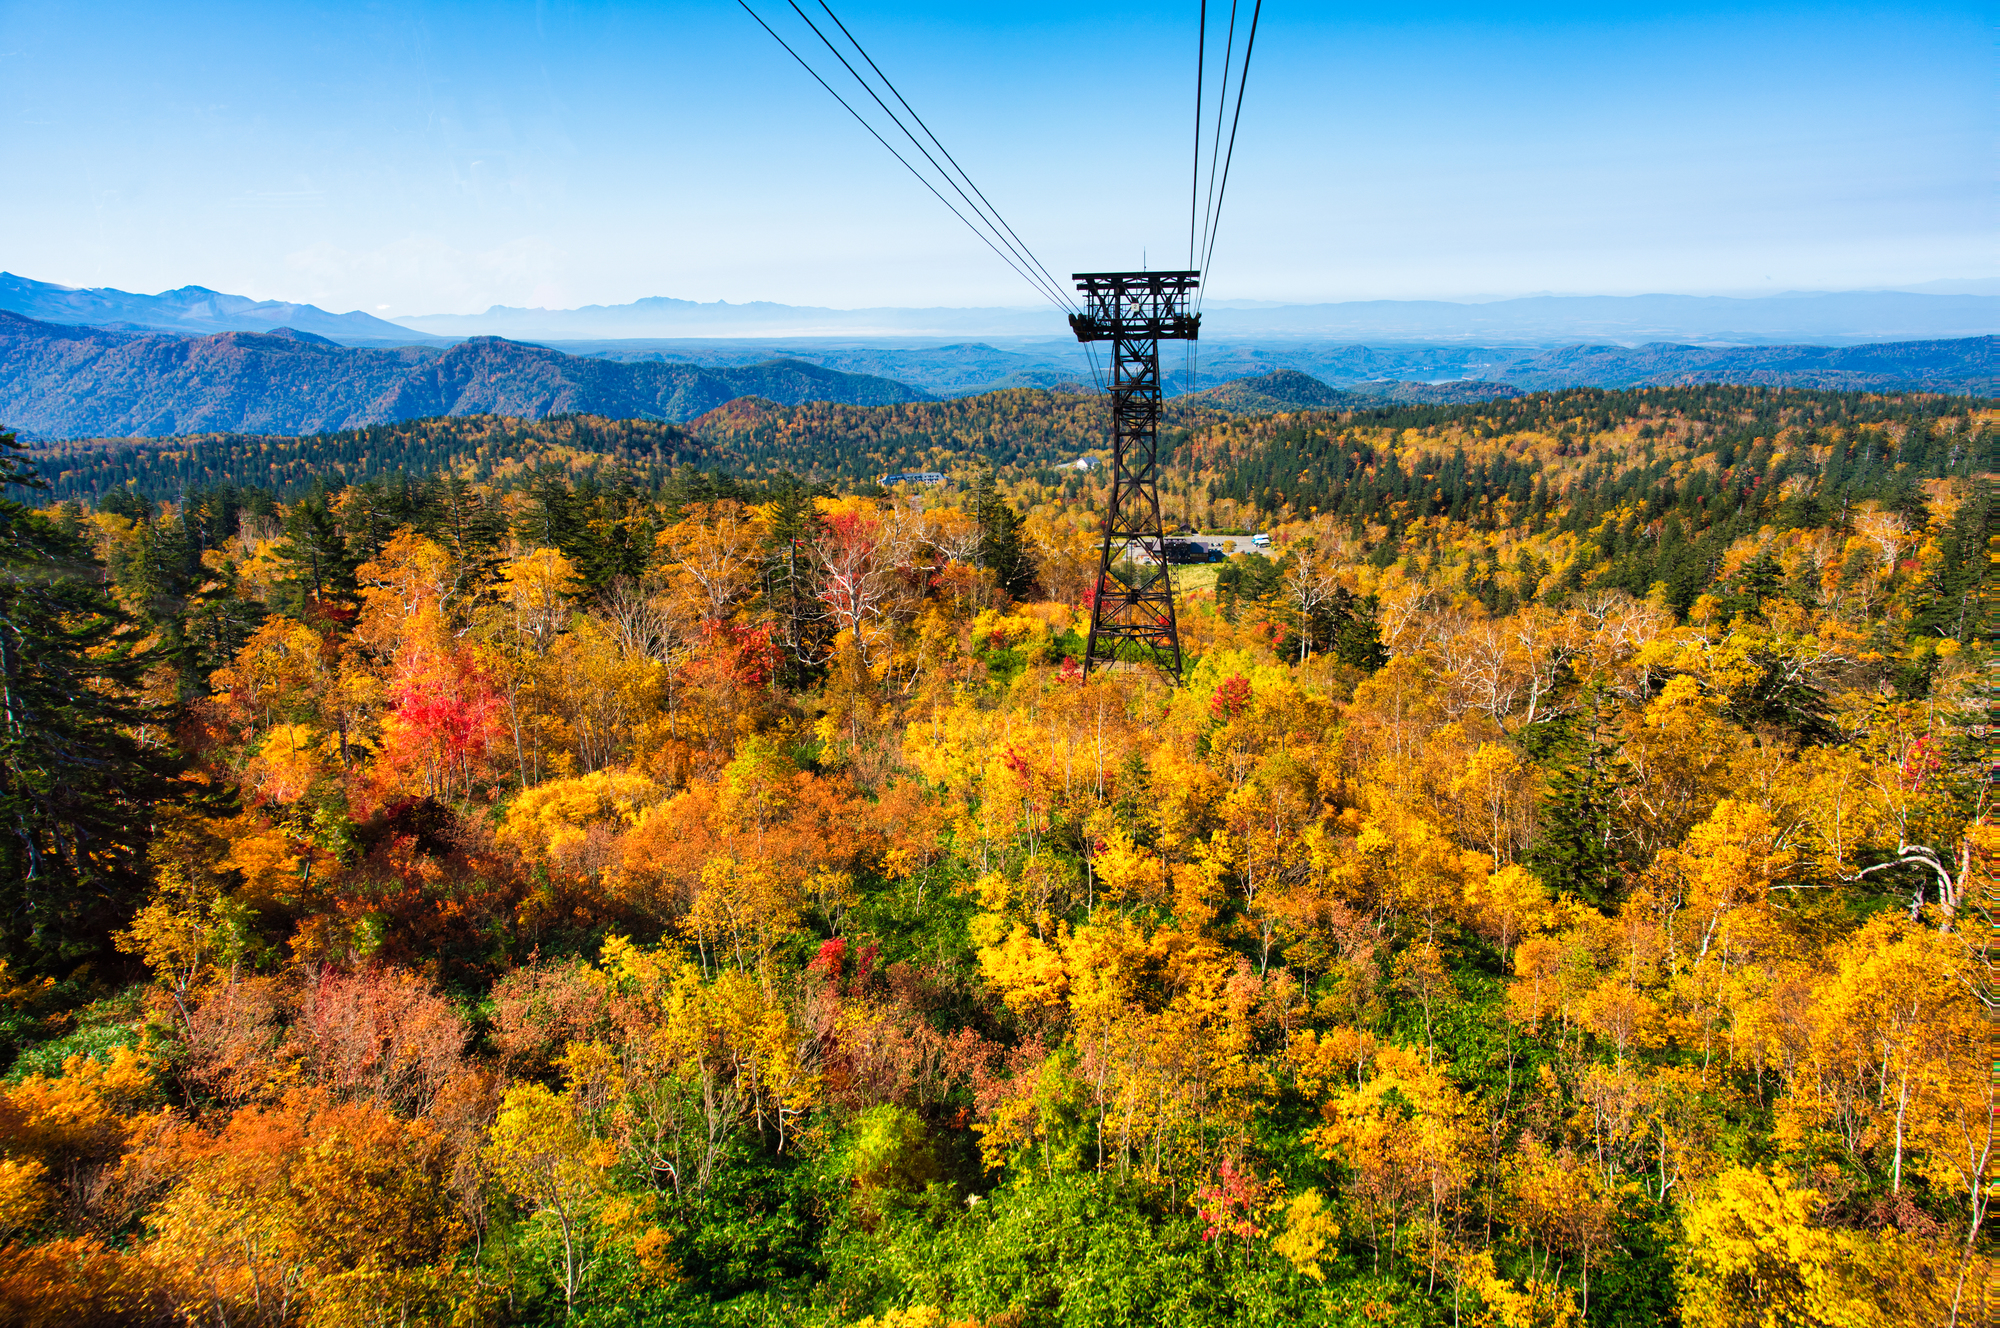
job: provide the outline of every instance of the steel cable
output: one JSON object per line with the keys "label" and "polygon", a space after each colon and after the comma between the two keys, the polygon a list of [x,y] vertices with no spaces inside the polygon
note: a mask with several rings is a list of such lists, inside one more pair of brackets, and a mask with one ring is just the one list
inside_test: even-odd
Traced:
{"label": "steel cable", "polygon": [[[1261,0],[1256,0],[1252,21],[1246,44],[1246,54],[1239,79],[1234,115],[1232,119],[1228,150],[1223,159],[1223,173],[1207,238],[1207,243],[1203,256],[1203,268],[1207,269],[1212,262],[1212,256],[1231,165],[1247,80],[1261,8]],[[1197,310],[1205,292],[1205,288],[1197,297]]]}
{"label": "steel cable", "polygon": [[1200,191],[1200,144],[1203,119],[1205,52],[1206,0],[1201,0],[1198,27],[1197,58],[1197,95],[1195,101],[1195,110],[1190,207],[1189,269],[1194,269],[1196,252],[1196,222]]}
{"label": "steel cable", "polygon": [[1230,19],[1225,46],[1225,54],[1214,136],[1207,177],[1207,203],[1203,214],[1202,240],[1198,253],[1206,254],[1214,211],[1218,164],[1220,156],[1222,123],[1226,113],[1233,62],[1233,39],[1237,16],[1237,2],[1232,0]]}
{"label": "steel cable", "polygon": [[[947,186],[951,188],[1003,246],[1007,245],[1010,250],[1014,248],[972,200],[945,169],[940,165],[911,130],[882,99],[872,86],[858,72],[840,51],[805,13],[794,0],[786,0],[790,6],[822,42],[891,121],[905,136],[939,175]],[[1042,286],[1042,281],[1031,273],[1030,278],[1043,288],[1045,294],[1054,295],[1058,301],[1066,301],[1065,293],[1049,277],[1047,286]],[[1031,255],[1016,251],[1016,258],[1032,266],[1039,266]]]}
{"label": "steel cable", "polygon": [[962,213],[933,185],[931,181],[899,152],[801,56],[743,0],[738,0],[739,5],[825,90],[874,138],[955,216],[1013,270],[1059,309],[1071,308],[1065,301],[1050,293],[1030,271],[1026,270],[998,244]]}
{"label": "steel cable", "polygon": [[[1197,91],[1195,106],[1190,201],[1189,269],[1195,269],[1197,217],[1201,176],[1200,147],[1203,118],[1206,30],[1206,0],[1201,0],[1198,24],[1197,57]],[[1186,389],[1190,393],[1195,390],[1196,372],[1196,341],[1191,338],[1184,343],[1184,361]]]}
{"label": "steel cable", "polygon": [[[1061,284],[1018,235],[928,126],[825,1],[820,0],[821,7],[896,99],[923,130],[925,134],[984,205],[992,220],[1012,238],[1020,253],[1030,261],[1052,285],[1062,290]],[[1074,307],[1074,302],[1064,290],[1064,299]]]}

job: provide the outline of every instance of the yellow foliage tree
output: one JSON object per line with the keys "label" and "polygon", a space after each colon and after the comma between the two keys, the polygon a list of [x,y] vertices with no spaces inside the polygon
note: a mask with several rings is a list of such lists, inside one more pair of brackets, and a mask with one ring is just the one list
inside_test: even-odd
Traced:
{"label": "yellow foliage tree", "polygon": [[518,1083],[507,1090],[489,1134],[483,1156],[497,1181],[555,1228],[560,1248],[554,1267],[567,1304],[572,1307],[597,1253],[589,1221],[608,1194],[604,1171],[616,1156],[586,1129],[573,1100],[535,1083]]}

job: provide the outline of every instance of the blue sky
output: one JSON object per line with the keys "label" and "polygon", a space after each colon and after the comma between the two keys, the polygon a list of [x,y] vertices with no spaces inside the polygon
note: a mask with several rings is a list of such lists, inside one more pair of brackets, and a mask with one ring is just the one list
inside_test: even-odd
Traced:
{"label": "blue sky", "polygon": [[[0,0],[0,166],[9,187],[0,225],[0,267],[38,279],[148,291],[186,284],[395,315],[624,302],[647,295],[842,306],[1028,304],[1036,298],[804,75],[734,3],[58,3]],[[1210,286],[1211,299],[1313,300],[1857,288],[1995,276],[1993,27],[1979,7],[1865,8],[1735,5],[1337,5],[1267,2]],[[835,7],[1023,237],[1055,271],[1185,263],[1196,3],[847,3]],[[789,35],[805,31],[782,0],[751,1]]]}

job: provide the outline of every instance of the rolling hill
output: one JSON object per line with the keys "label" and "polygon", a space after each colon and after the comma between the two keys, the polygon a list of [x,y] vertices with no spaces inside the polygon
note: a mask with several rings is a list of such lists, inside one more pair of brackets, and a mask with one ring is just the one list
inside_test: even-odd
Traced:
{"label": "rolling hill", "polygon": [[[757,397],[738,397],[686,423],[565,413],[535,420],[484,414],[441,416],[298,437],[229,433],[147,438],[97,438],[35,443],[29,453],[59,499],[92,500],[121,487],[158,501],[217,485],[265,490],[289,499],[323,481],[332,487],[404,475],[416,480],[445,474],[506,489],[552,467],[577,479],[623,475],[648,490],[687,467],[759,485],[789,474],[840,488],[866,486],[885,473],[935,470],[967,476],[983,467],[1078,499],[1101,484],[1104,471],[1077,471],[1070,462],[1109,447],[1105,398],[1036,389],[1010,389],[975,397],[869,406],[814,401],[788,406]],[[1632,420],[1618,446],[1644,449],[1635,431],[1664,411],[1753,451],[1796,417],[1847,430],[1869,421],[1974,411],[1983,458],[1991,450],[1993,401],[1937,394],[1880,394],[1712,385],[1613,390],[1589,388],[1451,401],[1448,390],[1494,385],[1397,385],[1431,390],[1432,396],[1398,400],[1330,389],[1301,374],[1245,383],[1234,404],[1264,407],[1283,398],[1298,402],[1275,411],[1220,409],[1198,396],[1167,403],[1162,432],[1163,454],[1184,483],[1189,464],[1213,496],[1278,508],[1298,501],[1330,510],[1343,500],[1342,450],[1326,441],[1347,432],[1457,431],[1483,448],[1497,432],[1530,440],[1545,463],[1571,473],[1597,468],[1626,480],[1624,465],[1587,442],[1617,419]],[[1511,492],[1519,476],[1510,472],[1499,487]]]}
{"label": "rolling hill", "polygon": [[1413,382],[1390,378],[1348,384],[1338,389],[1295,369],[1280,369],[1259,375],[1242,378],[1175,399],[1177,408],[1204,408],[1231,414],[1261,414],[1305,410],[1353,410],[1388,404],[1459,404],[1520,396],[1523,390],[1510,384],[1467,379],[1434,382]]}
{"label": "rolling hill", "polygon": [[1554,348],[1500,367],[1502,376],[1518,386],[1541,389],[1581,385],[1612,387],[1661,386],[1718,383],[1842,390],[1880,390],[1888,387],[1991,395],[2000,384],[2000,337],[1990,335],[1958,339],[1847,345],[1702,346],[1660,343],[1639,346],[1577,345]]}
{"label": "rolling hill", "polygon": [[[1395,342],[1363,344],[1280,339],[1202,341],[1192,357],[1203,391],[1282,370],[1298,371],[1337,389],[1401,400],[1469,400],[1504,395],[1503,385],[1524,391],[1720,382],[1850,390],[1913,389],[1987,394],[1996,387],[1995,337],[1841,345],[1726,345],[1655,342],[1635,346],[1592,341],[1547,347]],[[855,338],[743,339],[710,338],[550,343],[571,353],[621,361],[688,362],[710,367],[789,357],[840,371],[890,377],[938,397],[972,395],[1008,387],[1064,388],[1091,382],[1089,361],[1074,341],[871,345]],[[1170,391],[1184,387],[1185,360],[1165,363]]]}
{"label": "rolling hill", "polygon": [[616,363],[482,336],[441,351],[434,348],[352,349],[286,328],[267,334],[233,332],[195,338],[60,326],[0,312],[0,423],[34,437],[54,438],[240,432],[299,435],[430,416],[490,413],[531,419],[573,412],[682,422],[738,397],[753,395],[786,404],[825,399],[866,406],[923,400],[924,394],[892,380],[833,371],[790,359],[723,369],[671,363]]}

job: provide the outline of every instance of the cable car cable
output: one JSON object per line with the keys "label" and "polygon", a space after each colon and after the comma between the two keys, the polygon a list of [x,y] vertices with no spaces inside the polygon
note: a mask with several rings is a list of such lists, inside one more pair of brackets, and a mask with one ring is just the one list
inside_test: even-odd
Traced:
{"label": "cable car cable", "polygon": [[923,130],[925,134],[978,197],[992,217],[1013,239],[1020,249],[1049,280],[1060,288],[1060,283],[1019,236],[942,143],[867,52],[825,1],[820,0],[820,6],[904,108]]}
{"label": "cable car cable", "polygon": [[[1224,158],[1222,179],[1203,261],[1204,270],[1210,265],[1221,213],[1222,202],[1226,195],[1227,182],[1240,120],[1244,90],[1247,79],[1261,7],[1261,0],[1256,0],[1250,30],[1246,44],[1246,55],[1239,79],[1234,116],[1232,122],[1228,151]],[[1202,296],[1197,295],[1197,310]]]}
{"label": "cable car cable", "polygon": [[[964,202],[1003,245],[1008,243],[988,219],[930,153],[923,144],[882,99],[872,86],[864,79],[841,52],[799,7],[795,0],[786,0],[790,6],[869,95],[933,168]],[[1045,293],[1053,294],[1058,300],[1062,299],[1062,290],[1049,279],[1052,290],[1045,289]],[[1032,264],[1032,256],[1016,253],[1022,262]],[[1040,286],[1041,280],[1031,276]]]}
{"label": "cable car cable", "polygon": [[1018,266],[1015,261],[957,209],[857,111],[835,90],[743,0],[738,0],[739,5],[838,102],[893,156],[1000,258],[1060,309],[1066,307],[1047,293],[1036,279]]}
{"label": "cable car cable", "polygon": [[1215,133],[1207,176],[1207,202],[1204,212],[1200,252],[1205,254],[1209,246],[1208,239],[1212,225],[1217,177],[1217,166],[1220,155],[1222,122],[1225,117],[1231,72],[1233,67],[1233,39],[1237,16],[1237,0],[1232,0],[1219,98]]}
{"label": "cable car cable", "polygon": [[[1200,145],[1203,122],[1205,56],[1206,0],[1201,0],[1199,13],[1197,51],[1197,93],[1195,105],[1190,201],[1189,269],[1195,269],[1197,212],[1200,194]],[[1184,342],[1184,363],[1187,392],[1194,392],[1196,377],[1196,341],[1191,338]]]}
{"label": "cable car cable", "polygon": [[1189,269],[1194,268],[1196,251],[1196,219],[1200,190],[1200,143],[1203,118],[1202,114],[1204,91],[1206,0],[1201,0],[1198,30],[1197,57],[1197,94],[1195,102],[1196,110],[1193,145],[1193,167],[1191,183],[1190,212]]}

